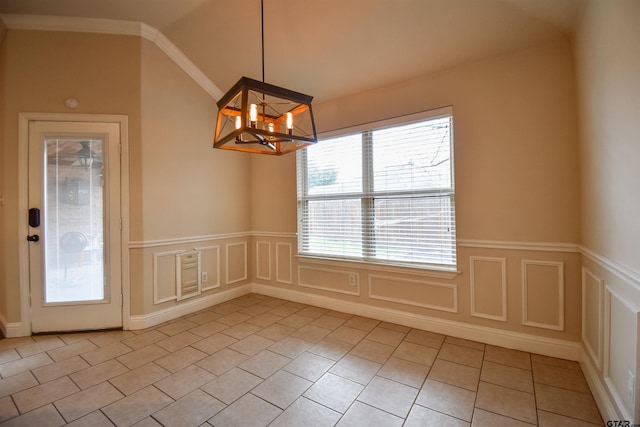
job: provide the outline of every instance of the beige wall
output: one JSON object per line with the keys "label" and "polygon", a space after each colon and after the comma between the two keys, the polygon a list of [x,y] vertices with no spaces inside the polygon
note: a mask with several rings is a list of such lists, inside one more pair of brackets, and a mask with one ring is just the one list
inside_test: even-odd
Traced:
{"label": "beige wall", "polygon": [[[582,235],[583,253],[583,345],[586,350],[585,365],[587,373],[591,373],[592,383],[604,391],[609,403],[600,406],[608,409],[610,419],[626,419],[634,423],[640,423],[640,318],[640,193],[637,188],[640,181],[638,162],[640,158],[640,57],[637,52],[640,44],[640,2],[633,0],[617,0],[608,2],[588,1],[576,35],[576,56],[581,139],[582,209],[583,216]],[[635,388],[634,394],[628,391],[629,382]],[[629,373],[636,378],[629,381]]]}
{"label": "beige wall", "polygon": [[[5,134],[5,89],[6,44],[4,42],[4,38],[6,34],[6,27],[0,18],[0,164],[2,168],[0,172],[0,198],[4,198],[5,188],[4,166]],[[7,282],[8,278],[6,266],[5,249],[7,238],[5,234],[5,207],[0,205],[0,315],[6,316],[7,310]]]}
{"label": "beige wall", "polygon": [[[580,334],[580,259],[576,246],[580,240],[580,194],[575,86],[572,45],[566,39],[528,50],[465,65],[390,87],[314,106],[317,126],[321,132],[395,116],[451,105],[454,110],[456,198],[458,237],[458,275],[447,278],[414,269],[395,269],[390,272],[371,265],[308,261],[296,258],[295,156],[274,159],[259,156],[252,159],[252,228],[255,232],[256,282],[267,285],[267,291],[277,292],[285,291],[330,298],[434,318],[543,336],[578,341]],[[499,248],[488,248],[492,242],[500,242]],[[348,284],[353,274],[358,286]],[[541,242],[562,243],[566,245],[545,245]]]}

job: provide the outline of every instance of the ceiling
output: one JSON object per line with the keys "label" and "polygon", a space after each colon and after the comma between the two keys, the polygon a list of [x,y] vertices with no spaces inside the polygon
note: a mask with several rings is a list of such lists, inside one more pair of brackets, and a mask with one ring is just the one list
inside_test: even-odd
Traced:
{"label": "ceiling", "polygon": [[[580,14],[583,0],[264,0],[265,81],[314,96],[316,102],[327,101],[338,97],[389,85],[460,64],[529,47],[571,34]],[[143,22],[159,30],[185,54],[224,93],[243,75],[261,80],[260,0],[0,0],[0,13],[89,17]]]}

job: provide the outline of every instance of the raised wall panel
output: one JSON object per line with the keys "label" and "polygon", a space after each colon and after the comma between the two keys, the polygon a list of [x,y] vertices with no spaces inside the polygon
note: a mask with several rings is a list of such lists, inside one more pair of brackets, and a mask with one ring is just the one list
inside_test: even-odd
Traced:
{"label": "raised wall panel", "polygon": [[[638,335],[640,319],[640,309],[622,296],[607,286],[604,293],[605,317],[604,327],[605,335],[604,380],[618,407],[622,412],[626,419],[630,420],[634,419],[637,393]],[[633,381],[628,377],[633,375]]]}
{"label": "raised wall panel", "polygon": [[564,266],[562,262],[532,260],[522,260],[522,289],[523,325],[555,330],[564,330]]}
{"label": "raised wall panel", "polygon": [[470,263],[471,316],[507,322],[507,291],[506,258],[483,257],[471,256]]}
{"label": "raised wall panel", "polygon": [[358,274],[353,272],[319,268],[315,267],[299,266],[298,270],[299,286],[352,295],[360,295]]}
{"label": "raised wall panel", "polygon": [[201,273],[206,273],[207,282],[202,282],[201,287],[202,292],[220,287],[220,245],[212,245],[214,246],[198,247],[194,249],[200,252],[201,262]]}
{"label": "raised wall panel", "polygon": [[179,250],[175,251],[159,252],[153,254],[153,290],[154,304],[158,304],[177,299],[176,286],[176,267],[175,256],[185,252],[184,250]]}
{"label": "raised wall panel", "polygon": [[292,267],[293,269],[292,260],[292,245],[289,243],[276,243],[276,281],[282,283],[291,284],[293,279],[292,276]]}
{"label": "raised wall panel", "polygon": [[231,243],[226,245],[226,284],[231,284],[242,281],[247,279],[248,275],[247,268],[247,246],[246,242],[240,242],[238,243]]}
{"label": "raised wall panel", "polygon": [[270,242],[266,241],[256,241],[256,278],[266,280],[271,280],[271,246]]}
{"label": "raised wall panel", "polygon": [[598,277],[588,269],[584,268],[582,270],[582,338],[584,345],[597,368],[600,369],[602,364],[602,344],[604,308],[603,301],[603,297],[604,281]]}
{"label": "raised wall panel", "polygon": [[369,297],[374,299],[444,311],[451,312],[458,312],[457,293],[457,285],[445,284],[379,275],[369,275]]}

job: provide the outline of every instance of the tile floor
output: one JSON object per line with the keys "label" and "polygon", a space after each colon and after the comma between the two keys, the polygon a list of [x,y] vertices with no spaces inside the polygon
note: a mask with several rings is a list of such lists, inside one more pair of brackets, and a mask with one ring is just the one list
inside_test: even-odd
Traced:
{"label": "tile floor", "polygon": [[8,426],[59,426],[67,423],[77,426],[306,426],[530,426],[590,426],[603,424],[578,363],[516,351],[264,296],[251,294],[147,330],[76,333],[0,340],[0,424]]}

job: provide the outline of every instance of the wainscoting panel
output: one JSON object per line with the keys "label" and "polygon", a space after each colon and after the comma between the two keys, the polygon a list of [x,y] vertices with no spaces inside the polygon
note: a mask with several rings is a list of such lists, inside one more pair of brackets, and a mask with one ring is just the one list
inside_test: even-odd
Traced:
{"label": "wainscoting panel", "polygon": [[522,289],[523,325],[555,330],[564,330],[564,263],[552,261],[528,260],[524,259],[522,263]]}
{"label": "wainscoting panel", "polygon": [[598,277],[587,268],[582,268],[582,340],[595,366],[600,370],[602,366],[603,317],[603,299],[604,281]]}
{"label": "wainscoting panel", "polygon": [[369,275],[369,297],[373,299],[444,311],[458,313],[458,307],[457,286],[453,284],[445,284],[380,275]]}
{"label": "wainscoting panel", "polygon": [[271,280],[271,246],[270,242],[266,241],[256,241],[256,278],[264,280]]}
{"label": "wainscoting panel", "polygon": [[246,280],[248,276],[247,243],[245,242],[238,242],[236,243],[230,243],[226,245],[226,283],[227,285]]}
{"label": "wainscoting panel", "polygon": [[471,302],[471,314],[472,316],[507,322],[507,287],[506,258],[470,256],[470,280]]}
{"label": "wainscoting panel", "polygon": [[299,286],[303,287],[329,291],[343,294],[356,295],[360,294],[358,274],[354,272],[304,266],[299,266],[298,270]]}
{"label": "wainscoting panel", "polygon": [[276,245],[276,281],[281,283],[292,284],[293,278],[292,251],[293,251],[291,243],[282,243],[278,242]]}
{"label": "wainscoting panel", "polygon": [[220,287],[220,245],[214,245],[212,246],[197,247],[194,249],[201,253],[201,269],[202,273],[206,278],[208,280],[202,282],[202,292]]}
{"label": "wainscoting panel", "polygon": [[157,252],[153,254],[153,286],[154,304],[158,304],[177,299],[176,286],[176,255],[186,252],[185,250],[174,250],[176,251]]}

